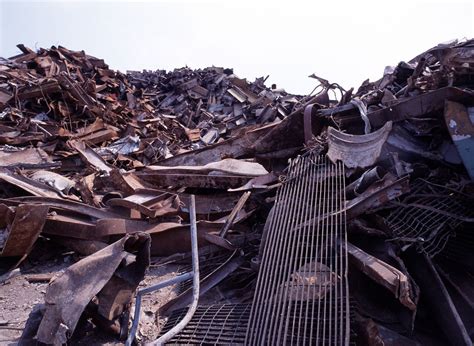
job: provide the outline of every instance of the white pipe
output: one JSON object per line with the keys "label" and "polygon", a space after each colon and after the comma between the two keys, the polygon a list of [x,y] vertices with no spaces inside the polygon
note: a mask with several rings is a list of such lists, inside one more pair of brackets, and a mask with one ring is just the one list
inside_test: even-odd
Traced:
{"label": "white pipe", "polygon": [[174,336],[182,331],[192,318],[196,310],[198,304],[200,283],[199,266],[198,250],[197,231],[196,220],[195,199],[195,195],[190,195],[190,206],[189,210],[190,218],[192,258],[193,272],[193,298],[191,306],[182,320],[166,333],[156,340],[146,344],[147,345],[162,345],[171,340]]}

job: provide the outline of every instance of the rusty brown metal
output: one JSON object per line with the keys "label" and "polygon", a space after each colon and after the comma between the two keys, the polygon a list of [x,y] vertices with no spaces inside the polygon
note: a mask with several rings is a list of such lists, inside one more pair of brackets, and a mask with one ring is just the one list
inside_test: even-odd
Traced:
{"label": "rusty brown metal", "polygon": [[373,126],[382,126],[388,121],[397,122],[414,117],[420,117],[435,111],[443,110],[445,100],[457,101],[458,102],[465,101],[472,102],[473,93],[472,92],[453,87],[446,87],[435,90],[416,96],[405,99],[394,105],[376,111],[370,112],[367,115],[370,121]]}
{"label": "rusty brown metal", "polygon": [[43,228],[49,208],[47,205],[20,204],[19,206],[15,208],[15,216],[11,225],[7,226],[8,230],[8,236],[5,244],[0,254],[2,256],[23,256],[28,254]]}
{"label": "rusty brown metal", "polygon": [[78,152],[82,159],[89,165],[100,171],[109,173],[112,169],[103,159],[102,157],[95,152],[83,142],[75,140],[69,141],[69,145]]}
{"label": "rusty brown metal", "polygon": [[[19,44],[20,55],[0,61],[0,204],[0,249],[31,257],[30,266],[64,255],[63,246],[76,254],[66,257],[76,261],[80,255],[106,254],[107,264],[93,255],[86,270],[75,262],[46,295],[48,309],[62,314],[48,313],[45,329],[38,334],[42,341],[65,343],[80,313],[101,331],[125,332],[116,314],[127,313],[128,297],[133,294],[143,268],[133,260],[142,259],[140,251],[107,248],[139,231],[145,233],[139,243],[149,246],[157,265],[178,264],[182,269],[189,265],[189,223],[190,195],[196,195],[197,231],[200,259],[207,276],[225,263],[236,250],[239,254],[231,269],[216,272],[209,284],[218,288],[205,294],[207,311],[198,315],[213,321],[194,321],[174,339],[193,342],[222,340],[253,344],[292,344],[327,343],[348,344],[409,343],[445,337],[441,342],[467,343],[464,332],[472,329],[473,290],[469,282],[473,266],[472,212],[472,145],[468,136],[472,135],[474,39],[441,44],[410,60],[386,68],[381,79],[350,90],[312,74],[317,86],[308,96],[293,95],[274,85],[267,87],[263,77],[251,82],[236,77],[232,69],[216,67],[119,73],[98,58],[59,46],[34,51]],[[352,332],[354,312],[372,319],[361,324],[362,342]],[[239,338],[231,338],[226,318],[245,318],[234,323]],[[137,277],[124,277],[122,271],[132,263]],[[35,226],[23,206],[39,212]],[[41,247],[28,252],[41,230]],[[351,243],[345,248],[347,224]],[[432,271],[443,267],[441,279]],[[347,256],[352,260],[351,271],[347,271]],[[353,310],[348,297],[358,300]],[[183,306],[187,299],[169,303]],[[2,276],[15,284],[13,275]],[[449,295],[461,319],[457,319]],[[70,298],[78,310],[71,310]],[[29,325],[27,334],[35,338]],[[353,290],[346,284],[350,278]]]}
{"label": "rusty brown metal", "polygon": [[[149,264],[149,251],[150,237],[143,233],[137,233],[133,235],[128,235],[111,245],[91,255],[72,265],[49,285],[45,297],[46,309],[38,329],[37,337],[39,341],[48,344],[58,343],[62,344],[66,342],[72,334],[86,305],[97,295],[99,314],[109,320],[113,320],[119,316],[129,303],[136,288],[142,279]],[[113,276],[117,269],[121,272],[120,276]],[[137,253],[133,257],[131,253]]]}
{"label": "rusty brown metal", "polygon": [[361,194],[355,198],[347,202],[346,206],[348,219],[352,219],[360,215],[373,208],[379,207],[396,198],[410,191],[409,180],[408,176],[398,179],[397,179],[392,175],[388,173],[382,180],[376,182]]}
{"label": "rusty brown metal", "polygon": [[18,197],[7,199],[0,199],[0,202],[4,203],[8,205],[16,205],[24,203],[33,204],[42,204],[47,205],[51,208],[63,209],[71,212],[75,212],[81,214],[87,215],[91,217],[99,219],[104,218],[109,218],[120,217],[120,214],[114,212],[108,209],[104,208],[97,208],[83,203],[55,198],[44,197],[30,196],[23,197]]}
{"label": "rusty brown metal", "polygon": [[107,200],[107,205],[112,206],[117,206],[136,210],[145,215],[154,218],[171,214],[175,214],[179,211],[180,201],[178,195],[164,192],[149,190],[139,190],[141,191],[124,198],[115,198]]}
{"label": "rusty brown metal", "polygon": [[227,175],[212,175],[190,174],[163,174],[155,172],[140,172],[135,174],[143,180],[161,187],[166,187],[170,186],[177,187],[207,188],[222,189],[235,188],[246,184],[253,176]]}
{"label": "rusty brown metal", "polygon": [[349,243],[347,245],[347,250],[350,262],[376,282],[392,292],[399,301],[410,310],[416,310],[417,306],[417,300],[413,293],[408,277],[397,269],[381,260],[365,252],[361,249]]}
{"label": "rusty brown metal", "polygon": [[56,167],[60,166],[60,163],[55,163],[50,156],[43,149],[39,148],[30,148],[30,149],[10,151],[0,151],[0,167],[2,168],[11,167],[28,169],[37,168],[49,168]]}
{"label": "rusty brown metal", "polygon": [[44,197],[56,198],[60,197],[60,193],[54,189],[49,186],[45,184],[23,176],[7,171],[3,172],[0,172],[0,179],[6,183],[11,184],[20,188],[35,196]]}

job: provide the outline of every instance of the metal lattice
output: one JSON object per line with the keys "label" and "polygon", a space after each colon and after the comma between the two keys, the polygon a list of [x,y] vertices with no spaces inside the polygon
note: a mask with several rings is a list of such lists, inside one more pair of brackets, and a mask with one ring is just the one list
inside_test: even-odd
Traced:
{"label": "metal lattice", "polygon": [[[199,306],[191,320],[181,332],[171,340],[170,344],[177,344],[181,345],[192,344],[213,344],[217,345],[244,344],[246,330],[250,312],[250,304],[217,304],[208,306]],[[163,328],[162,333],[166,332],[179,322],[186,314],[187,308],[174,311]]]}
{"label": "metal lattice", "polygon": [[434,257],[444,249],[450,238],[456,236],[456,230],[462,222],[457,216],[471,216],[473,212],[469,210],[458,194],[451,190],[424,180],[418,180],[413,184],[412,193],[402,200],[386,219],[386,222],[390,229],[395,239],[403,244],[409,245],[415,243],[423,249],[430,257]]}
{"label": "metal lattice", "polygon": [[347,345],[349,341],[349,310],[347,272],[346,234],[344,204],[344,168],[342,164],[333,165],[322,157],[310,153],[291,161],[287,180],[278,193],[265,242],[258,279],[245,341],[247,345],[276,344],[328,344]]}

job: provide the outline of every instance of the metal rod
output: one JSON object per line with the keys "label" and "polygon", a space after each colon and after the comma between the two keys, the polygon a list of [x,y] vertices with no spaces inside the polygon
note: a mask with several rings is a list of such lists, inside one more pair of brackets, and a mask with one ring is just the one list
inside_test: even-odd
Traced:
{"label": "metal rod", "polygon": [[198,249],[195,202],[195,196],[190,194],[190,222],[192,255],[193,277],[193,298],[191,306],[182,320],[166,333],[156,340],[147,345],[162,345],[169,341],[177,334],[182,331],[192,318],[197,308],[199,297],[199,285],[200,283]]}
{"label": "metal rod", "polygon": [[[317,166],[317,170],[315,176],[319,186],[316,202],[318,202],[314,209],[316,213],[318,221],[323,212],[321,208],[323,203],[320,203],[323,195],[326,181],[323,178],[321,170],[325,168],[324,161],[318,157]],[[321,256],[320,245],[320,228],[321,222],[315,222],[311,224],[311,233],[315,235],[315,240],[313,240],[315,247],[314,258],[313,262],[314,267],[313,271],[315,278],[318,273],[319,256]],[[310,326],[309,330],[310,332],[309,338],[310,342],[313,342],[313,333],[317,329],[314,326],[315,307],[317,289],[316,291],[316,283],[313,287],[313,295],[309,299],[311,302],[311,311]],[[315,322],[319,324],[319,321]]]}
{"label": "metal rod", "polygon": [[[284,332],[283,328],[286,321],[284,305],[284,299],[287,295],[290,282],[286,285],[280,285],[281,282],[285,282],[293,258],[291,249],[296,245],[294,240],[295,236],[293,230],[297,224],[297,219],[299,208],[295,207],[302,203],[298,201],[303,192],[303,177],[305,173],[305,158],[300,156],[295,161],[295,166],[291,169],[295,171],[294,179],[291,183],[291,187],[289,199],[285,201],[289,206],[284,219],[282,236],[278,239],[281,250],[277,250],[276,255],[281,266],[279,270],[276,271],[278,275],[272,284],[270,294],[277,290],[277,301],[272,305],[272,310],[267,312],[265,317],[270,321],[268,332],[269,344],[281,344],[280,338],[282,338]],[[281,316],[280,319],[275,320],[273,316]],[[272,263],[268,262],[267,266],[272,267]],[[264,338],[262,342],[266,342]]]}
{"label": "metal rod", "polygon": [[[335,247],[338,254],[338,259],[336,259],[336,265],[338,261],[340,264],[338,274],[340,278],[345,278],[343,270],[344,266],[343,259],[344,261],[344,256],[342,256],[342,244],[343,242],[341,238],[344,236],[343,221],[343,215],[345,196],[345,192],[344,185],[342,182],[343,168],[343,164],[340,162],[338,162],[338,185],[340,189],[338,212],[337,231],[335,238]],[[343,303],[344,289],[344,285],[340,283],[339,288],[339,298],[336,298],[336,311],[340,311],[339,316],[339,321],[335,323],[339,328],[339,333],[335,339],[335,345],[344,345],[344,340],[345,330],[344,328],[345,322],[343,318],[344,316],[344,307]]]}
{"label": "metal rod", "polygon": [[[348,345],[350,339],[349,334],[350,336],[350,328],[349,305],[349,292],[348,271],[348,257],[347,246],[345,246],[344,252],[344,287],[345,299],[344,303],[345,309],[345,328],[344,345]],[[347,244],[347,215],[345,209],[341,209],[345,211],[343,211],[343,230],[344,236],[343,240],[345,245]],[[346,184],[345,179],[345,170],[344,165],[341,165],[342,170],[341,174],[342,180],[342,184],[343,188]],[[346,201],[345,191],[343,191],[343,203],[341,207],[345,205]]]}
{"label": "metal rod", "polygon": [[135,338],[137,329],[139,324],[141,304],[141,299],[144,294],[150,293],[165,287],[172,285],[191,279],[193,275],[192,271],[187,273],[183,274],[170,279],[164,281],[149,287],[139,290],[136,296],[135,308],[133,322],[130,332],[125,344],[127,346],[131,346]]}
{"label": "metal rod", "polygon": [[245,204],[251,193],[250,191],[246,191],[241,197],[238,202],[234,207],[232,211],[226,221],[222,229],[218,235],[224,238],[225,238],[226,235],[228,231],[234,222],[235,219],[240,210],[242,209]]}
{"label": "metal rod", "polygon": [[131,346],[135,338],[137,329],[139,324],[141,304],[141,300],[142,296],[168,286],[176,284],[193,278],[193,301],[191,307],[181,322],[158,339],[150,343],[152,345],[161,345],[168,341],[181,331],[191,319],[196,309],[199,296],[199,270],[198,251],[196,218],[195,201],[195,195],[190,195],[190,206],[189,210],[190,214],[190,223],[192,258],[193,271],[175,277],[142,289],[137,292],[133,322],[130,332],[125,344],[127,346]]}
{"label": "metal rod", "polygon": [[[289,208],[289,204],[285,202],[289,195],[289,187],[290,183],[287,181],[277,190],[276,201],[274,207],[273,217],[271,218],[268,230],[266,241],[267,246],[264,246],[262,257],[261,268],[260,268],[256,286],[256,292],[263,292],[260,294],[255,294],[253,303],[251,307],[250,316],[253,316],[249,322],[249,327],[247,328],[245,344],[255,344],[257,339],[256,331],[262,329],[259,325],[260,321],[261,310],[264,305],[272,304],[274,302],[268,302],[264,303],[266,298],[265,295],[264,286],[270,282],[273,275],[275,275],[275,271],[266,262],[272,263],[274,261],[273,257],[276,251],[271,252],[273,248],[276,248],[276,239],[281,237],[281,232],[282,227],[279,225],[282,219],[282,216],[287,208]],[[288,178],[292,180],[292,172],[289,172]],[[290,161],[290,167],[292,162]]]}
{"label": "metal rod", "polygon": [[[298,319],[297,313],[302,311],[304,302],[297,297],[299,292],[303,293],[304,289],[304,283],[298,282],[299,278],[305,276],[300,274],[300,271],[304,264],[302,260],[306,260],[303,256],[303,251],[309,247],[305,244],[305,240],[307,233],[307,227],[301,227],[292,232],[295,239],[295,244],[294,257],[290,265],[289,270],[295,278],[289,282],[291,286],[288,295],[289,301],[286,308],[286,317],[283,338],[283,343],[288,344],[286,338],[291,334],[291,338],[289,344],[303,344],[299,342],[299,332],[295,332],[296,323]],[[303,224],[307,219],[307,213],[311,205],[309,194],[313,189],[309,185],[311,178],[311,156],[305,158],[305,166],[304,175],[301,177],[303,190],[302,188],[299,204],[303,210],[300,210],[297,218],[297,225]],[[293,339],[296,333],[298,338],[295,343]],[[291,322],[291,332],[289,332],[290,328],[290,320]]]}

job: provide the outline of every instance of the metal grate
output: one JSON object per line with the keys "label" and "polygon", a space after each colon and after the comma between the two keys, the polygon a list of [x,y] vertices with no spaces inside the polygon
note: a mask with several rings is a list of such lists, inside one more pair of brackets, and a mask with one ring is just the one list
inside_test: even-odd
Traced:
{"label": "metal grate", "polygon": [[311,152],[306,155],[291,161],[286,182],[278,192],[273,214],[266,238],[246,335],[245,344],[330,344],[347,345],[349,341],[349,310],[347,272],[346,234],[344,204],[344,166],[340,163],[335,165]]}
{"label": "metal grate", "polygon": [[453,191],[425,180],[418,180],[413,184],[412,193],[402,200],[386,219],[386,222],[396,240],[404,244],[408,245],[416,243],[431,257],[435,256],[443,250],[451,237],[455,236],[456,228],[463,222],[453,216],[467,216],[472,215],[472,211],[468,209],[460,196]]}
{"label": "metal grate", "polygon": [[[187,325],[176,337],[171,340],[170,344],[177,344],[181,345],[190,344],[227,344],[243,344],[245,339],[245,334],[250,312],[250,304],[220,304],[207,306],[199,306],[190,322]],[[186,313],[187,308],[174,311],[160,333],[164,334],[181,320]]]}

